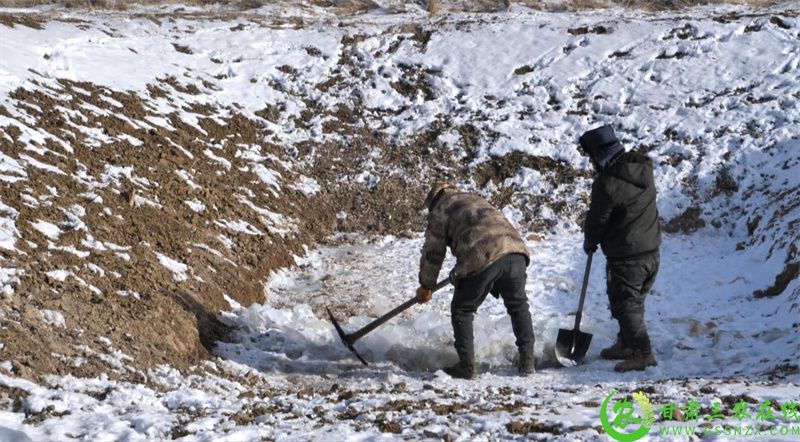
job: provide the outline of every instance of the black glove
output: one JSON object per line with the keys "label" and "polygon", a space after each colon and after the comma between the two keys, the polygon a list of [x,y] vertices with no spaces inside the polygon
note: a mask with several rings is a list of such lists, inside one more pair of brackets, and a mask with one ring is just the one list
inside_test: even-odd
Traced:
{"label": "black glove", "polygon": [[592,254],[596,252],[598,247],[595,243],[595,245],[591,245],[587,240],[584,240],[583,247],[584,250],[587,255]]}

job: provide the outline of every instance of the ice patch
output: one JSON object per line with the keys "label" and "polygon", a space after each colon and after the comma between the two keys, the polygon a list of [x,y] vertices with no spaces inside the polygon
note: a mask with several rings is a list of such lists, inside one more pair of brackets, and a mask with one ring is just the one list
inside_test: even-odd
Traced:
{"label": "ice patch", "polygon": [[[223,315],[224,321],[243,330],[242,342],[253,338],[254,346],[245,351],[238,343],[220,347],[221,355],[262,370],[291,371],[291,361],[302,361],[307,370],[322,373],[336,372],[340,360],[350,357],[325,317],[324,307],[330,307],[345,331],[351,333],[413,296],[422,237],[411,240],[388,238],[311,252],[308,257],[298,261],[298,271],[275,273],[268,286],[267,304],[235,309]],[[775,299],[770,303],[752,303],[751,294],[758,283],[739,277],[737,269],[748,268],[751,277],[769,282],[783,265],[780,258],[771,263],[752,263],[748,253],[733,254],[726,236],[706,237],[701,247],[693,238],[666,236],[662,248],[662,268],[648,300],[648,325],[660,366],[650,375],[655,377],[736,375],[771,369],[773,361],[800,349],[789,329],[778,327],[752,337],[752,316],[771,318],[774,324],[792,324],[786,300]],[[579,239],[574,233],[564,232],[529,244],[532,257],[526,286],[536,339],[535,352],[541,365],[555,364],[553,345],[558,328],[571,328],[585,261]],[[433,295],[433,301],[413,307],[354,343],[359,352],[371,362],[392,364],[410,371],[432,371],[455,360],[449,311],[453,290],[451,286]],[[511,365],[516,356],[513,331],[502,300],[488,296],[474,318],[476,360],[492,369]],[[595,335],[581,377],[606,371],[598,350],[615,339],[616,324],[608,312],[603,265],[593,267],[581,329]],[[719,305],[740,309],[745,304],[752,315],[743,317]],[[687,262],[694,263],[692,272],[682,266]],[[449,257],[442,274],[453,265]]]}

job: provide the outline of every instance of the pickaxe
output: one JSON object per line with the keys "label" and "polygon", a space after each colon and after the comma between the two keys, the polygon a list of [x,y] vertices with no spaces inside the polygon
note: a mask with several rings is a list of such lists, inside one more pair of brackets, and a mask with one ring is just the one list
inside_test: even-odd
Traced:
{"label": "pickaxe", "polygon": [[[378,327],[397,315],[414,305],[418,303],[416,296],[407,301],[358,330],[350,334],[346,334],[337,321],[329,308],[326,308],[329,317],[342,341],[345,345],[364,365],[368,364],[353,346],[355,342]],[[449,284],[449,278],[436,284],[432,291],[435,292]]]}

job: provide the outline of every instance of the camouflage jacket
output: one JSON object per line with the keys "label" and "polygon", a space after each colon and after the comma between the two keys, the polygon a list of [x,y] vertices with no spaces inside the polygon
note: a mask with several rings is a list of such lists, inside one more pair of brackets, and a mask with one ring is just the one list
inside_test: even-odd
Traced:
{"label": "camouflage jacket", "polygon": [[514,253],[523,254],[529,264],[530,258],[528,250],[520,235],[500,211],[493,207],[483,198],[477,195],[458,192],[453,189],[447,189],[433,204],[429,212],[427,229],[421,255],[419,281],[421,286],[431,288],[435,286],[448,246],[458,262],[450,274],[451,282],[455,284],[459,279],[479,273],[503,256]]}

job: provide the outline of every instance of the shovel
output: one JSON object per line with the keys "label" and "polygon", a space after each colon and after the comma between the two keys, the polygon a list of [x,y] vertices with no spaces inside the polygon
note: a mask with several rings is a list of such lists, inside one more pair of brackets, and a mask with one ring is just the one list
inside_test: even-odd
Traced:
{"label": "shovel", "polygon": [[559,329],[555,348],[556,356],[560,364],[564,366],[570,366],[575,365],[581,361],[585,356],[591,343],[592,334],[581,332],[579,328],[582,317],[582,313],[588,284],[593,254],[593,252],[588,254],[586,264],[578,309],[576,313],[574,328],[573,330],[563,329]]}
{"label": "shovel", "polygon": [[[407,301],[358,330],[350,334],[346,334],[338,322],[333,315],[330,309],[326,308],[329,317],[342,341],[345,345],[364,365],[369,365],[356,350],[353,345],[358,340],[386,322],[412,306],[418,303],[416,296]],[[449,284],[449,278],[436,284],[432,291],[435,292]]]}

